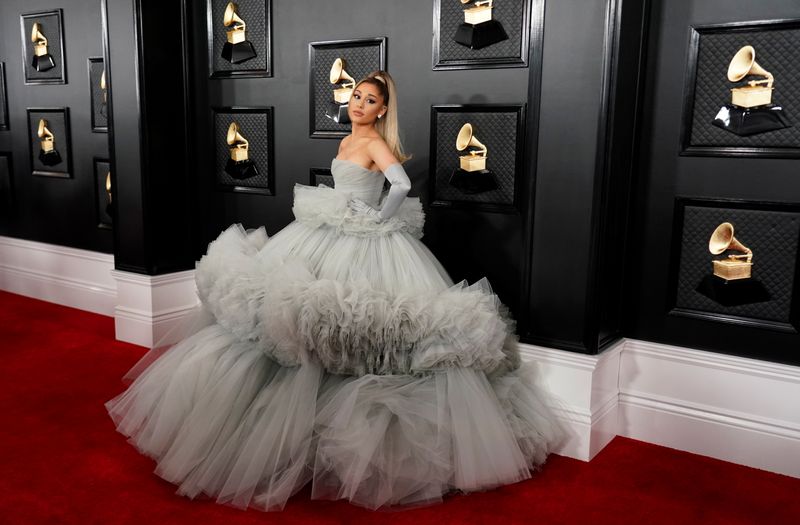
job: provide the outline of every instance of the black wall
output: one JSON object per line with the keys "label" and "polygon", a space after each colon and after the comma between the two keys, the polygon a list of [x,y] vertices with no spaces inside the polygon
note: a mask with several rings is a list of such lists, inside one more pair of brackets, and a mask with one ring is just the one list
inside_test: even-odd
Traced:
{"label": "black wall", "polygon": [[[13,154],[13,171],[14,203],[10,216],[0,215],[0,235],[10,236],[109,253],[113,251],[112,230],[99,228],[95,208],[95,192],[93,166],[93,157],[108,159],[108,134],[91,132],[87,57],[103,57],[103,38],[100,1],[65,0],[58,2],[35,0],[3,0],[0,4],[0,61],[5,62],[10,129],[0,132],[0,152]],[[20,14],[52,10],[56,8],[63,8],[67,83],[62,85],[24,85],[20,28]],[[62,107],[69,107],[72,149],[72,179],[32,176],[26,107]]]}
{"label": "black wall", "polygon": [[[428,207],[425,241],[457,280],[488,277],[501,299],[513,309],[523,341],[594,354],[621,335],[623,257],[630,177],[630,152],[636,115],[643,3],[618,0],[562,0],[554,2],[533,1],[528,67],[432,71],[432,7],[431,1],[358,0],[343,5],[307,0],[272,2],[272,78],[208,79],[206,3],[183,0],[117,2],[107,0],[107,17],[112,109],[111,149],[117,214],[114,231],[116,268],[153,275],[191,267],[219,231],[235,221],[274,233],[290,222],[293,184],[310,182],[310,168],[328,168],[339,141],[308,137],[308,42],[373,37],[387,37],[387,68],[397,80],[404,144],[414,156],[406,165],[415,193],[427,204],[431,104],[523,104],[526,108],[523,169],[517,175],[522,191],[517,212],[507,213]],[[267,196],[218,191],[212,170],[211,111],[212,106],[274,106],[275,194]],[[42,241],[99,249],[61,222],[62,237],[48,232],[53,219],[35,217],[37,206],[53,207],[53,201],[32,201],[29,188],[19,192],[24,213],[5,234],[32,237]],[[70,70],[81,64],[70,41],[92,33],[70,26],[87,7],[64,6]],[[82,76],[70,74],[68,89],[35,87],[30,96],[43,104],[38,94],[52,91],[57,98],[74,88],[78,102],[87,96],[73,83]],[[96,54],[100,54],[99,4],[85,20],[96,20]],[[10,28],[21,6],[16,3],[2,6]],[[16,28],[4,35],[5,46],[18,52]],[[26,163],[15,162],[16,178],[25,177]],[[72,212],[79,205],[70,201],[60,208]],[[91,195],[89,188],[78,188],[75,195]],[[75,144],[88,144],[75,132]],[[12,105],[20,97],[12,91]]]}
{"label": "black wall", "polygon": [[671,315],[669,273],[675,251],[669,248],[675,235],[673,219],[676,197],[737,199],[747,201],[798,202],[800,198],[800,182],[797,159],[781,159],[680,156],[679,136],[685,95],[684,82],[688,61],[689,27],[695,25],[791,18],[800,18],[800,3],[790,0],[765,0],[757,2],[732,2],[721,0],[697,0],[678,2],[654,0],[649,22],[646,97],[642,110],[642,138],[636,177],[635,210],[632,216],[631,255],[629,267],[629,324],[625,333],[631,337],[797,364],[800,360],[800,335],[738,325]]}

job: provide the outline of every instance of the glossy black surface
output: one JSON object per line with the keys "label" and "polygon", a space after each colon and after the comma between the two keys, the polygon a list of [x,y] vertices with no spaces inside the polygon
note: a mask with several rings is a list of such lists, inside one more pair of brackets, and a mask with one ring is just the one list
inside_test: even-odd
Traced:
{"label": "glossy black surface", "polygon": [[794,330],[763,329],[758,323],[728,323],[717,314],[700,316],[669,315],[671,291],[668,277],[672,257],[669,247],[672,240],[679,235],[674,220],[676,196],[755,202],[797,202],[800,194],[796,160],[777,158],[734,158],[735,152],[715,151],[708,157],[682,156],[680,135],[686,92],[681,82],[689,64],[687,36],[690,26],[766,20],[800,19],[800,4],[790,0],[768,0],[756,3],[738,3],[735,8],[723,0],[694,0],[682,2],[653,1],[648,44],[646,96],[642,110],[643,122],[635,191],[635,211],[631,219],[630,258],[628,265],[628,322],[624,333],[630,337],[769,360],[796,364],[800,363],[800,335]]}
{"label": "glossy black surface", "polygon": [[[98,228],[93,203],[94,190],[93,157],[108,157],[107,135],[92,133],[88,101],[89,88],[85,72],[87,56],[102,56],[102,25],[99,1],[66,0],[58,2],[31,2],[24,0],[3,0],[0,4],[0,62],[4,62],[8,128],[0,124],[0,150],[11,155],[13,172],[12,176],[14,208],[0,222],[0,235],[108,253],[113,251],[112,231]],[[20,14],[51,11],[59,7],[64,15],[63,49],[67,70],[59,73],[53,83],[26,85],[23,71],[31,71],[32,47],[24,64],[20,28]],[[69,108],[69,152],[63,149],[56,136],[56,149],[64,160],[48,169],[70,172],[34,177],[32,163],[39,165],[39,147],[30,151],[26,108]],[[50,55],[62,49],[54,33],[50,36]],[[67,155],[72,168],[66,169]]]}

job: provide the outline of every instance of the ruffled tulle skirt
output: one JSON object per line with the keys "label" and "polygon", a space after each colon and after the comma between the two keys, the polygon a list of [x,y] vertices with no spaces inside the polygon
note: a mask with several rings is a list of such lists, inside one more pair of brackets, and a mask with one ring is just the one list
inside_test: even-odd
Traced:
{"label": "ruffled tulle skirt", "polygon": [[314,499],[345,499],[368,508],[436,502],[449,492],[482,490],[526,479],[542,463],[559,436],[559,427],[535,386],[532,369],[520,365],[512,321],[486,281],[454,284],[431,253],[401,221],[391,230],[349,225],[296,213],[299,218],[269,240],[262,229],[247,233],[238,224],[222,233],[196,268],[198,291],[203,305],[199,323],[191,334],[167,350],[153,350],[131,371],[132,385],[106,405],[116,425],[141,452],[157,460],[156,474],[178,485],[178,493],[191,497],[206,495],[222,503],[268,510],[282,509],[288,498],[310,482]]}

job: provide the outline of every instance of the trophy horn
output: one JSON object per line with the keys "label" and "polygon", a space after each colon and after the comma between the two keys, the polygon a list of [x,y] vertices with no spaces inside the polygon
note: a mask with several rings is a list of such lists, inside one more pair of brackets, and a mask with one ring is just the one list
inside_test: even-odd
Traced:
{"label": "trophy horn", "polygon": [[752,258],[752,250],[745,246],[734,237],[734,226],[728,222],[724,222],[716,227],[710,238],[708,247],[710,252],[715,255],[718,255],[729,249],[732,250],[742,252],[747,255],[748,263]]}
{"label": "trophy horn", "polygon": [[236,147],[242,149],[248,149],[249,145],[249,141],[245,137],[240,134],[240,127],[237,122],[232,122],[229,127],[226,136],[226,140],[228,145]]}
{"label": "trophy horn", "polygon": [[331,84],[336,84],[340,83],[343,79],[349,81],[350,87],[354,87],[355,83],[355,79],[346,72],[344,68],[344,60],[341,58],[336,58],[333,63],[330,70],[329,79]]}
{"label": "trophy horn", "polygon": [[223,17],[223,23],[225,27],[230,27],[231,25],[235,25],[237,29],[245,30],[246,24],[242,18],[238,14],[238,5],[233,2],[229,2],[226,7]]}
{"label": "trophy horn", "polygon": [[733,82],[737,82],[749,75],[754,75],[766,77],[766,79],[761,81],[752,81],[748,84],[753,85],[766,82],[768,87],[772,87],[774,79],[773,75],[758,64],[755,60],[756,53],[753,46],[747,45],[739,49],[730,62],[727,74],[729,81]]}
{"label": "trophy horn", "polygon": [[54,136],[47,126],[48,124],[45,119],[40,119],[37,130],[37,136],[44,141],[53,141]]}
{"label": "trophy horn", "polygon": [[35,44],[45,46],[47,46],[48,42],[47,38],[41,33],[41,26],[37,21],[32,25],[31,36],[31,41]]}
{"label": "trophy horn", "polygon": [[[488,151],[487,147],[474,136],[473,129],[471,123],[465,123],[459,131],[456,141],[456,147],[458,151],[462,151],[471,146],[479,148],[481,156],[486,156]],[[469,152],[474,156],[477,152]]]}
{"label": "trophy horn", "polygon": [[107,195],[109,204],[110,203],[112,202],[112,194],[111,177],[111,173],[109,170],[106,175],[105,184],[105,188]]}

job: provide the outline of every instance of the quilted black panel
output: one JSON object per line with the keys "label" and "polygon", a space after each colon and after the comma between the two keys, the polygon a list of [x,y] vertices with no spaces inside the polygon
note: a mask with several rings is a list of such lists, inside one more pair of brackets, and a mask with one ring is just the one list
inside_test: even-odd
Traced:
{"label": "quilted black panel", "polygon": [[[33,16],[25,15],[22,25],[23,39],[25,46],[26,63],[24,64],[26,81],[48,80],[59,79],[64,76],[64,58],[61,52],[61,45],[62,37],[61,32],[60,15],[53,13],[40,16]],[[54,61],[54,67],[47,71],[40,72],[31,66],[34,53],[34,48],[30,38],[33,24],[37,22],[41,25],[40,31],[48,40],[48,51]]]}
{"label": "quilted black panel", "polygon": [[312,43],[314,50],[314,63],[310,65],[313,70],[313,77],[312,82],[314,97],[310,110],[314,116],[314,131],[329,131],[349,133],[351,127],[350,124],[339,124],[324,115],[328,102],[333,102],[333,93],[334,85],[329,82],[330,69],[335,59],[340,58],[344,59],[346,72],[357,81],[363,78],[370,72],[381,69],[382,60],[380,44],[376,43],[365,45],[317,46]]}
{"label": "quilted black panel", "polygon": [[509,38],[481,49],[471,49],[456,42],[453,38],[459,25],[464,22],[464,5],[458,0],[436,0],[440,5],[440,20],[438,40],[439,46],[439,61],[505,58],[520,58],[522,54],[523,24],[525,11],[530,0],[494,0],[493,19],[501,24]]}
{"label": "quilted black panel", "polygon": [[89,58],[89,78],[90,86],[92,129],[100,128],[107,129],[107,113],[103,107],[103,91],[100,87],[101,78],[104,68],[103,58]]}
{"label": "quilted black panel", "polygon": [[112,217],[107,212],[108,206],[108,194],[106,190],[106,178],[110,168],[110,163],[106,160],[95,159],[94,164],[95,195],[97,223],[99,227],[110,227],[112,223]]}
{"label": "quilted black panel", "polygon": [[267,3],[271,0],[236,0],[239,16],[246,24],[245,38],[253,44],[257,55],[249,60],[238,64],[234,64],[222,58],[221,54],[224,45],[227,40],[227,29],[223,24],[224,13],[229,0],[209,0],[211,4],[212,57],[213,72],[264,70],[268,69],[267,56],[268,29],[267,18]]}
{"label": "quilted black panel", "polygon": [[[515,178],[517,171],[517,158],[518,138],[517,134],[519,113],[508,111],[504,112],[470,111],[465,108],[465,112],[436,112],[436,140],[434,201],[454,201],[509,205],[513,205],[514,200]],[[461,127],[468,122],[472,124],[474,136],[487,147],[488,151],[486,166],[496,175],[498,189],[476,194],[466,194],[448,184],[453,170],[459,167],[459,157],[464,153],[458,151],[455,146],[456,138]]]}
{"label": "quilted black panel", "polygon": [[[225,187],[240,187],[266,190],[268,194],[271,187],[270,179],[273,175],[269,171],[270,162],[269,155],[270,151],[269,144],[273,139],[270,135],[270,115],[266,110],[258,113],[226,112],[214,112],[214,138],[216,174],[216,179],[219,185]],[[259,172],[258,176],[242,180],[234,179],[227,174],[224,169],[230,155],[226,137],[228,128],[233,121],[239,123],[241,135],[249,141],[249,150],[248,159],[254,162]]]}
{"label": "quilted black panel", "polygon": [[[56,110],[54,111],[29,111],[28,115],[29,121],[29,138],[32,155],[32,167],[34,172],[60,174],[64,176],[69,176],[70,156],[70,147],[65,114],[65,110]],[[54,134],[54,149],[61,155],[61,162],[52,166],[45,166],[39,159],[39,153],[41,149],[41,139],[37,136],[38,124],[41,117],[47,121],[47,128]]]}
{"label": "quilted black panel", "polygon": [[[677,289],[676,307],[777,322],[789,322],[789,318],[800,234],[800,213],[749,209],[717,208],[701,206],[685,206]],[[723,259],[723,255],[714,257],[708,250],[709,238],[716,227],[723,222],[729,222],[734,225],[736,238],[754,252],[752,278],[761,282],[769,293],[772,300],[736,306],[724,307],[694,290],[706,275],[713,273],[711,259]]]}
{"label": "quilted black panel", "polygon": [[[690,142],[692,146],[800,147],[800,29],[775,29],[771,30],[701,34],[698,53],[694,108]],[[730,61],[738,50],[745,45],[752,45],[756,52],[756,62],[774,75],[775,79],[772,99],[774,103],[782,105],[793,127],[742,137],[713,126],[712,121],[722,105],[731,102],[730,89],[746,82],[732,83],[727,79],[727,72]]]}

